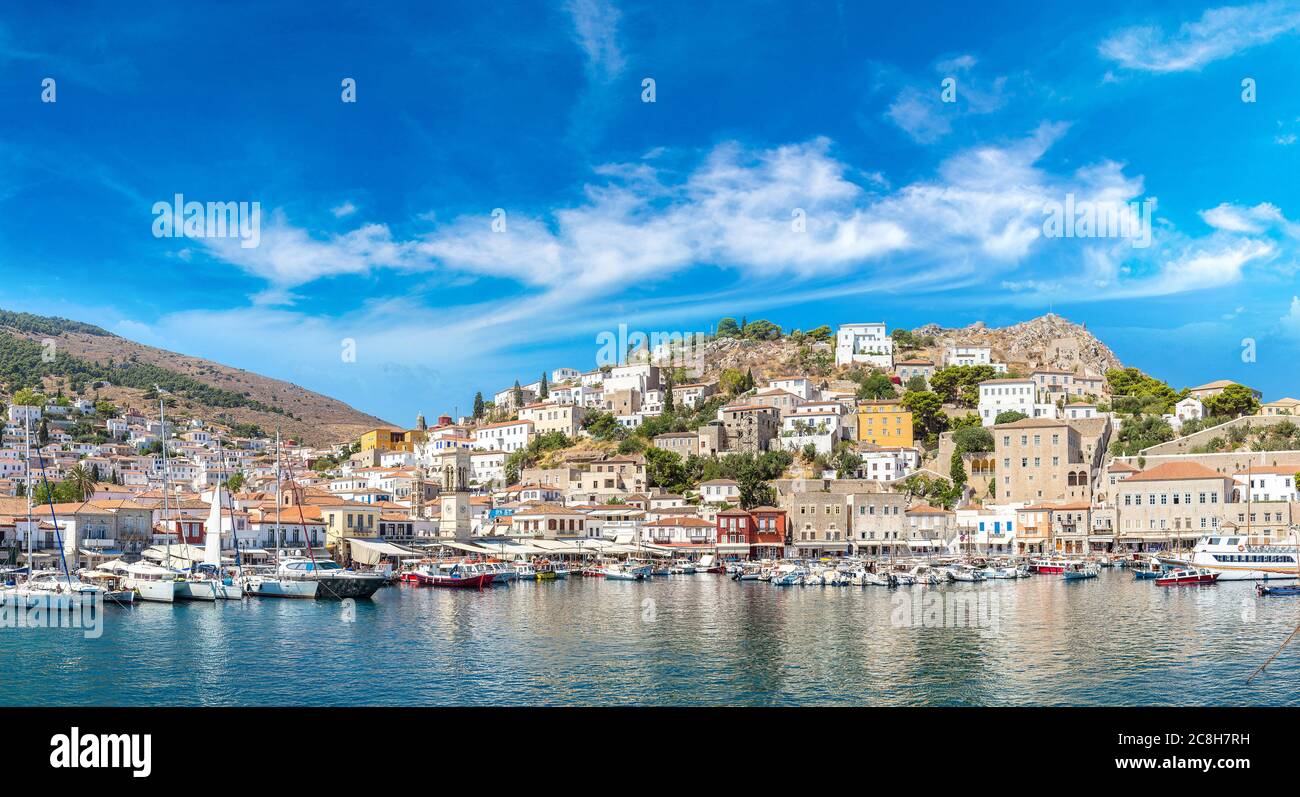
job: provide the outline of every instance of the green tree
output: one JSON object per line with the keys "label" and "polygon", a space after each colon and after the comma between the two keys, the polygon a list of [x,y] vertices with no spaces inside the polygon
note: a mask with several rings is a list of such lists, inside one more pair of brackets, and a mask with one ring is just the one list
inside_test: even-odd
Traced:
{"label": "green tree", "polygon": [[1203,404],[1206,410],[1210,415],[1223,416],[1234,418],[1246,415],[1254,415],[1259,409],[1260,403],[1254,396],[1250,389],[1242,385],[1234,383],[1226,386],[1221,392],[1203,399]]}
{"label": "green tree", "polygon": [[473,405],[472,417],[477,420],[481,420],[485,414],[485,408],[483,396],[481,391],[475,394]]}
{"label": "green tree", "polygon": [[1028,418],[1028,415],[1020,411],[1008,410],[999,413],[995,419],[995,424],[1000,424],[1011,423]]}
{"label": "green tree", "polygon": [[727,368],[722,371],[719,376],[719,386],[725,395],[729,397],[734,397],[746,391],[746,375],[737,369],[733,368]]}
{"label": "green tree", "polygon": [[681,458],[677,453],[653,447],[645,449],[644,455],[646,460],[646,476],[649,484],[673,493],[683,493],[690,485],[686,468]]}
{"label": "green tree", "polygon": [[939,433],[946,430],[948,425],[948,416],[942,412],[943,401],[939,395],[930,391],[904,393],[901,403],[904,408],[912,413],[914,432],[919,436],[927,440],[935,439]]}
{"label": "green tree", "polygon": [[517,409],[523,406],[523,395],[521,386],[518,380],[516,379],[513,386],[512,393],[512,397],[514,408]]}
{"label": "green tree", "polygon": [[1118,456],[1131,456],[1148,447],[1173,439],[1174,433],[1171,427],[1161,416],[1145,415],[1126,421],[1113,438],[1110,448],[1112,454]]}
{"label": "green tree", "polygon": [[547,376],[544,371],[541,376],[539,390],[539,399],[546,399],[549,395],[549,386]]}
{"label": "green tree", "polygon": [[755,340],[774,340],[779,339],[782,335],[782,331],[781,327],[769,321],[760,319],[753,322],[749,322],[742,331],[743,337]]}
{"label": "green tree", "polygon": [[80,463],[69,470],[65,482],[70,485],[78,500],[85,501],[93,497],[96,481],[90,469]]}
{"label": "green tree", "polygon": [[246,478],[242,472],[236,472],[226,480],[227,489],[232,492],[239,492],[246,482]]}
{"label": "green tree", "polygon": [[674,387],[675,387],[673,374],[670,370],[666,375],[663,390],[663,413],[674,413]]}
{"label": "green tree", "polygon": [[828,342],[832,340],[834,336],[833,332],[828,325],[823,325],[807,331],[805,334],[808,338],[818,342]]}
{"label": "green tree", "polygon": [[724,317],[718,321],[716,332],[716,337],[739,337],[740,329],[734,317]]}
{"label": "green tree", "polygon": [[856,396],[860,400],[878,400],[896,397],[897,393],[893,382],[888,376],[882,373],[873,373],[865,378],[861,383]]}
{"label": "green tree", "polygon": [[950,462],[950,476],[954,487],[960,491],[963,489],[967,481],[967,474],[965,470],[961,451],[954,450]]}
{"label": "green tree", "polygon": [[985,452],[993,452],[995,444],[994,437],[988,429],[981,426],[965,426],[953,432],[953,439],[955,451],[960,453]]}
{"label": "green tree", "polygon": [[916,392],[924,391],[928,389],[928,385],[925,378],[919,374],[910,378],[906,384],[906,390]]}

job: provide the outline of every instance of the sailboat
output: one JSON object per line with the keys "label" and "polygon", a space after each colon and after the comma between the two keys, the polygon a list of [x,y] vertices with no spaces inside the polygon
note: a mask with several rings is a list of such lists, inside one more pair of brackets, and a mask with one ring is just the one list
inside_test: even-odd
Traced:
{"label": "sailboat", "polygon": [[[237,580],[223,576],[221,569],[221,529],[223,506],[230,505],[231,498],[222,482],[216,486],[205,528],[204,562],[192,566],[191,571],[174,581],[175,599],[214,601],[220,599],[238,600],[243,597],[243,589]],[[234,532],[232,523],[232,537]]]}

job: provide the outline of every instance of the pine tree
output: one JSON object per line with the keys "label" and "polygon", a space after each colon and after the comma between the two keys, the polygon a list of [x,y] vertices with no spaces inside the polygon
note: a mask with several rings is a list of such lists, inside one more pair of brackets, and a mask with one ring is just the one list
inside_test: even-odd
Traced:
{"label": "pine tree", "polygon": [[484,400],[481,391],[476,393],[474,398],[472,415],[475,420],[480,420],[484,417],[485,411]]}
{"label": "pine tree", "polygon": [[549,395],[549,386],[546,373],[544,371],[541,376],[539,392],[539,399],[546,399]]}
{"label": "pine tree", "polygon": [[665,379],[664,392],[663,409],[666,414],[674,411],[674,385],[671,372],[669,372]]}
{"label": "pine tree", "polygon": [[747,371],[745,379],[745,391],[753,390],[755,382],[751,367]]}
{"label": "pine tree", "polygon": [[523,403],[523,395],[521,386],[518,380],[515,380],[512,395],[512,397],[515,409],[522,407]]}

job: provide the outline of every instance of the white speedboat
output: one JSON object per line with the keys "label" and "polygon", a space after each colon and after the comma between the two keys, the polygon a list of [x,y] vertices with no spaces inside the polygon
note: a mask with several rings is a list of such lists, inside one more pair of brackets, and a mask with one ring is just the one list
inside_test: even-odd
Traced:
{"label": "white speedboat", "polygon": [[693,574],[697,572],[696,565],[690,561],[680,560],[671,564],[670,571],[673,574]]}

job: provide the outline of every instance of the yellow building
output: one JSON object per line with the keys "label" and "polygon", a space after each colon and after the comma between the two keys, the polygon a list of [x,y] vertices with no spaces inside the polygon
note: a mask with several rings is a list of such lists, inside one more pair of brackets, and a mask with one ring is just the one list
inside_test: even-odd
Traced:
{"label": "yellow building", "polygon": [[390,428],[378,428],[365,433],[360,438],[361,450],[386,449],[392,451],[398,451],[413,452],[416,444],[425,441],[426,433],[418,428],[404,431]]}
{"label": "yellow building", "polygon": [[914,443],[912,412],[904,410],[899,400],[859,401],[858,410],[858,440],[886,447],[904,446],[909,447]]}
{"label": "yellow building", "polygon": [[334,551],[343,537],[378,537],[377,526],[383,510],[380,506],[340,500],[337,503],[325,503],[318,506],[321,518],[324,522],[326,533],[326,547]]}

